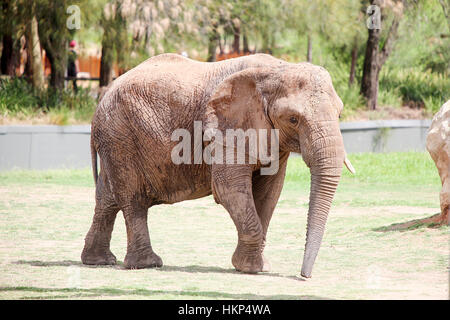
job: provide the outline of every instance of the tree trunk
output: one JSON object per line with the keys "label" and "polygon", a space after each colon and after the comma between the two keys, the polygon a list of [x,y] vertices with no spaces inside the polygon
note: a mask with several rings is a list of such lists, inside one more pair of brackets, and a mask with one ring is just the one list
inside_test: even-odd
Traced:
{"label": "tree trunk", "polygon": [[13,23],[12,19],[15,18],[11,16],[11,1],[1,1],[1,5],[0,10],[2,10],[5,19],[1,22],[2,33],[2,52],[0,60],[0,70],[2,74],[13,76],[15,75],[14,42],[13,33]]}
{"label": "tree trunk", "polygon": [[377,79],[377,75],[379,71],[380,66],[378,60],[378,49],[380,37],[380,29],[369,29],[369,33],[366,47],[364,63],[363,70],[363,74],[361,84],[361,93],[367,100],[368,108],[371,110],[375,110],[376,108],[378,88]]}
{"label": "tree trunk", "polygon": [[224,54],[224,45],[222,43],[222,39],[219,35],[218,43],[219,49],[219,54],[222,55]]}
{"label": "tree trunk", "polygon": [[233,52],[238,53],[239,55],[240,51],[240,27],[233,26],[234,32],[233,48]]}
{"label": "tree trunk", "polygon": [[216,49],[218,44],[219,36],[216,29],[214,27],[209,36],[207,62],[212,62],[216,61]]}
{"label": "tree trunk", "polygon": [[109,85],[112,81],[112,74],[113,68],[112,64],[112,59],[106,57],[111,54],[106,51],[111,50],[111,49],[106,47],[102,47],[102,52],[100,70],[100,87],[104,87]]}
{"label": "tree trunk", "polygon": [[[104,34],[104,38],[102,42],[102,49],[100,65],[100,87],[104,87],[109,85],[112,81],[112,76],[114,56],[113,47],[108,36]],[[105,29],[105,34],[107,31]]]}
{"label": "tree trunk", "polygon": [[307,62],[312,62],[312,39],[310,35],[308,35],[307,38]]}
{"label": "tree trunk", "polygon": [[265,29],[265,32],[262,32],[262,52],[265,53],[271,53],[270,45],[270,41],[268,32]]}
{"label": "tree trunk", "polygon": [[244,30],[243,35],[243,51],[244,53],[248,53],[250,52],[249,47],[247,34]]}
{"label": "tree trunk", "polygon": [[27,64],[29,68],[29,72],[31,77],[31,81],[34,88],[42,88],[44,85],[44,76],[42,62],[41,49],[38,32],[38,24],[37,20],[34,15],[33,17],[26,27],[27,54],[28,54]]}
{"label": "tree trunk", "polygon": [[[66,60],[60,51],[56,54],[46,46],[46,53],[50,63],[51,69],[50,82],[50,86],[55,89],[60,90],[64,89],[65,74],[66,64]],[[63,47],[63,52],[66,49]]]}
{"label": "tree trunk", "polygon": [[[127,71],[129,67],[129,63],[127,57],[130,52],[130,47],[127,29],[127,20],[120,14],[116,14],[114,24],[115,34],[116,39],[112,38],[114,35],[110,35],[110,42],[114,44],[114,50],[116,54],[116,61],[118,65],[119,69],[119,76]],[[158,47],[156,51],[159,51]]]}
{"label": "tree trunk", "polygon": [[270,47],[269,51],[271,55],[273,52],[273,48],[277,47],[276,46],[275,40],[275,36],[272,35],[270,38]]}
{"label": "tree trunk", "polygon": [[0,60],[1,68],[1,73],[4,74],[8,75],[13,76],[15,75],[15,71],[14,46],[12,36],[8,34],[4,34],[3,36],[2,45],[3,43],[2,55]]}
{"label": "tree trunk", "polygon": [[33,78],[33,74],[31,61],[28,42],[28,38],[25,46],[26,54],[26,59],[25,63],[24,74],[26,77],[28,82],[31,83],[32,83]]}
{"label": "tree trunk", "polygon": [[354,82],[354,81],[356,73],[356,64],[357,62],[358,48],[356,40],[355,43],[353,45],[351,53],[351,62],[349,80],[349,88]]}
{"label": "tree trunk", "polygon": [[[45,50],[51,66],[50,85],[53,89],[62,90],[65,86],[65,76],[67,65],[67,39],[69,35],[66,25],[65,1],[61,1],[62,3],[49,8],[42,19],[42,25],[39,21],[39,28],[41,44]],[[50,20],[52,24],[48,24]]]}
{"label": "tree trunk", "polygon": [[361,88],[360,92],[367,100],[367,105],[370,110],[375,110],[377,106],[378,84],[379,73],[383,65],[392,51],[394,42],[396,38],[399,25],[403,12],[403,11],[394,15],[393,21],[388,32],[387,37],[380,52],[379,47],[381,29],[368,29],[368,38],[366,47]]}

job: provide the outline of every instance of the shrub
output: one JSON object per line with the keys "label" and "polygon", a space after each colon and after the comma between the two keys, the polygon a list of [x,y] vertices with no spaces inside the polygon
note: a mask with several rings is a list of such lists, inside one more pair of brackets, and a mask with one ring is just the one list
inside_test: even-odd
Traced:
{"label": "shrub", "polygon": [[69,123],[72,118],[77,122],[89,122],[95,110],[96,103],[96,99],[91,96],[88,89],[79,88],[77,95],[71,90],[56,90],[52,88],[36,89],[23,78],[10,78],[5,79],[0,79],[0,116],[22,119],[27,118],[38,117],[43,115],[48,116],[50,123],[63,125]]}
{"label": "shrub", "polygon": [[398,70],[385,68],[387,69],[382,69],[380,77],[380,92],[382,91],[397,90],[400,96],[403,104],[418,107],[425,107],[427,111],[434,113],[450,98],[450,79],[442,74],[432,72],[429,70],[424,71],[416,69],[408,69]]}

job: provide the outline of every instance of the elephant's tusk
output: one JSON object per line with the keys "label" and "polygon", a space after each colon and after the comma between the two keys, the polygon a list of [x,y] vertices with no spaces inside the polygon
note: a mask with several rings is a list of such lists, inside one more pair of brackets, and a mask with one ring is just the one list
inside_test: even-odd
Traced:
{"label": "elephant's tusk", "polygon": [[346,156],[344,162],[344,163],[348,170],[353,174],[357,173],[356,172],[350,161]]}

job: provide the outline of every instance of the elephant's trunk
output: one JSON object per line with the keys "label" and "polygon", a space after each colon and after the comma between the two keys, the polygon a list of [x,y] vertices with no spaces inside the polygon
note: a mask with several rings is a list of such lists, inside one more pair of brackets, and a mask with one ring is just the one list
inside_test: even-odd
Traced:
{"label": "elephant's trunk", "polygon": [[326,221],[337,186],[340,179],[345,156],[345,152],[342,137],[339,130],[336,134],[326,137],[319,137],[311,146],[313,151],[310,168],[311,174],[310,198],[307,225],[307,230],[305,250],[301,273],[302,276],[309,278],[311,274],[314,263],[320,247],[325,228]]}
{"label": "elephant's trunk", "polygon": [[325,228],[327,218],[330,208],[332,200],[340,178],[340,176],[325,176],[311,175],[311,180],[310,199],[308,215],[307,227],[306,244],[301,273],[302,276],[309,278],[311,274],[314,263],[320,247]]}

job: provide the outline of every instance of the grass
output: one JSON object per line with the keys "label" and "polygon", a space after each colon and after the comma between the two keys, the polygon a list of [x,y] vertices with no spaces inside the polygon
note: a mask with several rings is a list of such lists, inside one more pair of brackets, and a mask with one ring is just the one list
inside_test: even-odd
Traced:
{"label": "grass", "polygon": [[[390,153],[350,154],[349,158],[357,171],[357,175],[352,175],[344,168],[343,173],[334,202],[335,204],[342,205],[363,207],[368,206],[399,205],[432,206],[435,202],[434,192],[439,193],[440,182],[436,167],[428,153],[406,152],[408,153]],[[304,162],[294,159],[297,161],[289,161],[284,190],[293,194],[299,189],[307,195],[309,189],[309,171]],[[422,195],[422,190],[428,191]]]}
{"label": "grass", "polygon": [[272,272],[255,275],[238,274],[232,267],[230,259],[236,244],[235,227],[225,210],[210,197],[176,204],[155,206],[149,210],[149,227],[154,249],[163,259],[165,265],[161,269],[123,270],[123,261],[126,251],[126,231],[123,217],[119,213],[113,233],[111,247],[119,262],[117,266],[101,267],[83,266],[79,260],[84,241],[84,237],[90,226],[94,205],[94,191],[91,170],[16,171],[0,172],[0,299],[374,299],[448,299],[448,252],[449,248],[448,227],[434,228],[416,228],[406,231],[379,232],[375,230],[394,224],[428,216],[439,211],[439,177],[432,161],[426,153],[393,153],[389,154],[354,154],[348,155],[357,171],[355,177],[344,172],[328,221],[326,233],[313,272],[313,278],[305,280],[298,276],[304,248],[306,219],[309,188],[309,172],[300,157],[291,157],[283,191],[270,226],[265,254],[272,262]]}

